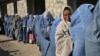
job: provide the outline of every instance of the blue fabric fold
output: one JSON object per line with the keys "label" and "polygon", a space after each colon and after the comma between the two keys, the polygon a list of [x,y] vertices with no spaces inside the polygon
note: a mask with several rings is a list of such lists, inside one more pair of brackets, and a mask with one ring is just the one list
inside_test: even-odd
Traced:
{"label": "blue fabric fold", "polygon": [[3,22],[5,33],[6,37],[8,34],[8,26],[7,22],[8,18],[6,15],[4,18],[4,24]]}
{"label": "blue fabric fold", "polygon": [[72,38],[74,43],[73,56],[86,56],[85,51],[85,35],[86,29],[88,25],[91,20],[93,15],[91,11],[94,7],[94,5],[90,4],[83,4],[81,5],[80,5],[78,9],[72,14],[71,19],[71,23],[69,31],[70,31],[70,34]]}
{"label": "blue fabric fold", "polygon": [[[50,24],[52,24],[52,23],[54,19],[53,18],[52,15],[49,13],[48,12],[45,12],[44,14],[41,15],[39,15],[39,18],[38,20],[35,27],[36,40],[38,41],[38,44],[40,48],[43,56],[49,56],[47,55],[48,49],[49,48],[50,42],[49,38],[51,37],[49,35],[50,34],[47,29],[49,25],[50,26]],[[49,33],[49,34],[48,34]]]}
{"label": "blue fabric fold", "polygon": [[30,16],[28,20],[27,21],[27,32],[32,31],[33,31],[33,26],[34,20],[33,22],[34,18],[33,16]]}
{"label": "blue fabric fold", "polygon": [[22,18],[23,20],[22,27],[27,27],[27,20],[29,19],[29,15],[27,15]]}
{"label": "blue fabric fold", "polygon": [[93,12],[92,20],[87,28],[86,35],[86,39],[85,37],[86,42],[85,40],[86,52],[86,56],[100,56],[100,0],[98,0],[98,1]]}
{"label": "blue fabric fold", "polygon": [[56,49],[55,36],[56,29],[58,25],[61,20],[61,14],[59,14],[53,23],[51,28],[50,35],[50,47],[52,56],[55,56]]}

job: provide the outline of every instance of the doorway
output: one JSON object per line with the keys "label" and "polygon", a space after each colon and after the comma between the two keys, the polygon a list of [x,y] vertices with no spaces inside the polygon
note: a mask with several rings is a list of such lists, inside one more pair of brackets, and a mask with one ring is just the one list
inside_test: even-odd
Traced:
{"label": "doorway", "polygon": [[34,14],[32,15],[42,14],[45,10],[45,0],[27,0],[27,10],[28,14]]}
{"label": "doorway", "polygon": [[68,0],[68,5],[71,6],[74,11],[77,9],[75,8],[77,8],[82,4],[87,3],[94,4],[94,6],[97,2],[97,0],[80,0],[82,1],[78,0]]}

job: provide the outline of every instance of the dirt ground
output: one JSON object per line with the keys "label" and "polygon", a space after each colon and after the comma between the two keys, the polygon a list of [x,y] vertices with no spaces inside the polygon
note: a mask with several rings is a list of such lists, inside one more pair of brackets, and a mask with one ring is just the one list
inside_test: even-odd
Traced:
{"label": "dirt ground", "polygon": [[13,40],[9,37],[3,36],[5,35],[0,35],[0,56],[41,56],[41,54],[37,45],[35,44],[25,44],[22,42],[18,42],[17,40]]}

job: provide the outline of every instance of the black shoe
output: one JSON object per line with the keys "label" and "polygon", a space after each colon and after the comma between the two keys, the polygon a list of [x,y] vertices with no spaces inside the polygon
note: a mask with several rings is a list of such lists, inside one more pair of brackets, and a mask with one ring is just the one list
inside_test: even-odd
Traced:
{"label": "black shoe", "polygon": [[21,42],[23,40],[18,40],[18,42]]}
{"label": "black shoe", "polygon": [[15,38],[13,38],[13,40],[18,40]]}
{"label": "black shoe", "polygon": [[26,44],[26,41],[24,41],[22,42]]}

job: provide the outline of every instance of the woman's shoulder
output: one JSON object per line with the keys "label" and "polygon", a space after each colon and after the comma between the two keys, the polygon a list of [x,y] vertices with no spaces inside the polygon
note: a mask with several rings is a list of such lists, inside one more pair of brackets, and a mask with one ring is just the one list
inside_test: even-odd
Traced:
{"label": "woman's shoulder", "polygon": [[66,26],[65,22],[61,21],[58,25],[58,27],[66,27]]}
{"label": "woman's shoulder", "polygon": [[59,23],[57,27],[58,30],[61,29],[65,28],[64,27],[64,23],[62,21],[60,22]]}

